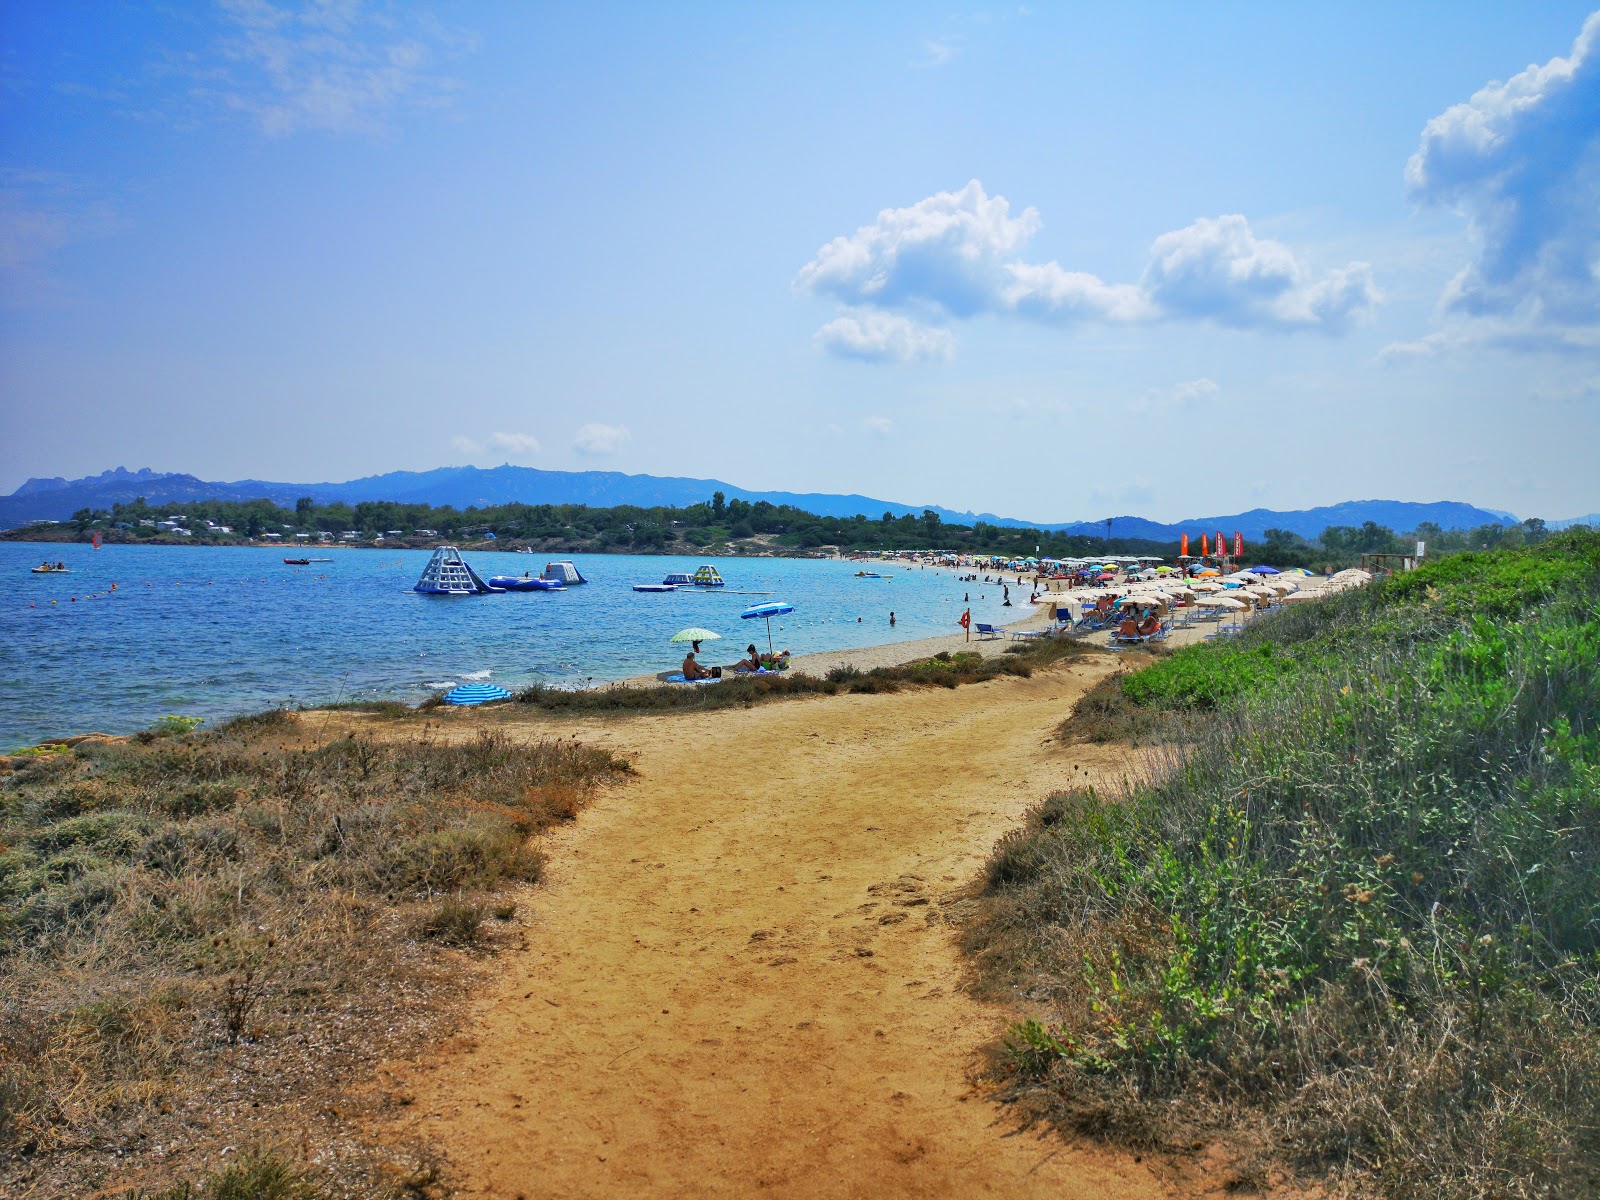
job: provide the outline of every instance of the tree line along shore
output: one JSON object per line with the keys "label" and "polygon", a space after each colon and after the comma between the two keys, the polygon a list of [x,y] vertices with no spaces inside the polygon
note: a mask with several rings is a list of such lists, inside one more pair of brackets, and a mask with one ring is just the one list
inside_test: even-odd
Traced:
{"label": "tree line along shore", "polygon": [[[1225,1146],[1233,1191],[1306,1184],[1383,1198],[1594,1195],[1600,1165],[1600,535],[1577,531],[1512,550],[1465,552],[1257,621],[1233,640],[1123,656],[1126,665],[1057,718],[1056,747],[1119,746],[1145,768],[1120,788],[1056,791],[993,850],[959,930],[979,991],[1016,1015],[995,1056],[995,1086],[1029,1118],[1143,1152],[1183,1155],[1196,1143]],[[375,1149],[353,1126],[405,1101],[375,1090],[354,1114],[323,1084],[440,1035],[453,1001],[515,936],[513,889],[541,876],[536,834],[580,815],[604,785],[629,777],[627,758],[562,737],[510,740],[484,711],[478,737],[444,736],[437,711],[368,704],[326,738],[289,712],[243,718],[208,734],[171,721],[134,738],[49,743],[0,763],[0,1006],[8,1032],[0,1055],[0,1186],[91,1180],[103,1193],[152,1196],[436,1194],[448,1180],[427,1146]],[[522,693],[497,711],[672,712],[1004,681],[1102,652],[1053,642],[984,661],[952,653],[894,670],[836,673],[806,685],[757,679],[691,693]],[[174,1138],[215,1151],[247,1134],[259,1152],[204,1176],[148,1152]],[[271,1139],[276,1121],[309,1121],[317,1161]]]}
{"label": "tree line along shore", "polygon": [[[152,505],[141,499],[107,509],[81,509],[63,523],[37,523],[0,533],[5,540],[88,542],[96,536],[109,543],[427,548],[447,542],[489,549],[529,549],[540,553],[753,554],[814,554],[935,549],[1010,557],[1080,557],[1106,553],[1177,556],[1179,544],[1141,539],[1103,538],[978,522],[971,526],[949,523],[929,509],[920,516],[819,516],[791,506],[726,498],[718,491],[706,502],[680,507],[509,504],[467,509],[379,501],[321,504],[306,496],[289,509],[268,501],[197,501]],[[1286,530],[1270,529],[1247,552],[1279,567],[1352,565],[1364,553],[1405,553],[1421,539],[1433,555],[1534,546],[1548,536],[1543,521],[1535,518],[1513,526],[1486,525],[1470,530],[1446,530],[1430,524],[1399,532],[1369,521],[1360,526],[1330,526],[1312,541]]]}

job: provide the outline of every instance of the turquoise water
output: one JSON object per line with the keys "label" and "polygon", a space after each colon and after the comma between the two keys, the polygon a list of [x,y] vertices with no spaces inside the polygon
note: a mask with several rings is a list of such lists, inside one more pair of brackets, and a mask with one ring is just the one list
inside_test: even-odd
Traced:
{"label": "turquoise water", "polygon": [[[0,751],[46,737],[92,731],[131,732],[171,713],[202,716],[210,723],[270,707],[368,699],[415,701],[455,683],[486,679],[513,689],[535,682],[577,687],[678,667],[685,650],[666,639],[691,624],[723,634],[701,654],[707,664],[734,662],[752,640],[766,648],[765,622],[739,620],[741,609],[771,599],[794,604],[796,612],[771,622],[774,644],[799,654],[953,634],[968,592],[974,620],[1000,623],[1026,614],[1027,605],[1004,609],[998,585],[962,584],[949,572],[885,566],[890,579],[856,579],[857,564],[820,560],[594,555],[573,558],[590,583],[554,593],[510,593],[476,597],[425,597],[409,592],[429,557],[428,551],[328,550],[332,562],[289,568],[281,549],[0,544],[0,575],[8,584],[0,609]],[[729,587],[641,595],[630,588],[704,563],[715,563]],[[546,559],[531,555],[471,552],[465,557],[481,575],[539,573]],[[32,575],[28,569],[46,559],[67,562],[71,575]],[[770,592],[770,596],[732,594],[733,589]]]}

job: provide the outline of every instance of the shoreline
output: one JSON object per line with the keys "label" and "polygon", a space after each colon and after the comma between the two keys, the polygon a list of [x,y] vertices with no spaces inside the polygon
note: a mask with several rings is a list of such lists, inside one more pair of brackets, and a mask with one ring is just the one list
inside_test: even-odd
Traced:
{"label": "shoreline", "polygon": [[[844,649],[819,651],[792,656],[786,674],[803,674],[820,678],[836,668],[850,666],[862,671],[883,667],[899,666],[943,652],[973,651],[987,658],[1002,653],[1007,647],[1016,644],[1008,635],[997,638],[979,637],[974,630],[970,640],[964,632]],[[653,686],[664,682],[663,676],[673,672],[659,672],[634,676],[595,685],[591,690],[601,691],[613,688]],[[1040,609],[1003,626],[1006,632],[1045,629],[1050,624]],[[710,661],[713,656],[703,653],[704,666],[720,666],[731,677],[731,665]]]}

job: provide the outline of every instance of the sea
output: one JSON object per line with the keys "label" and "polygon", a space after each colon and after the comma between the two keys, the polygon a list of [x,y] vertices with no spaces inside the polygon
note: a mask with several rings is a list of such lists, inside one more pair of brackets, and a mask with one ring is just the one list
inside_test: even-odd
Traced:
{"label": "sea", "polygon": [[[694,625],[722,635],[702,648],[703,664],[733,663],[751,641],[767,649],[767,622],[739,617],[742,609],[771,600],[793,605],[794,612],[771,621],[773,646],[800,654],[885,644],[959,632],[958,617],[970,606],[973,620],[999,624],[1028,614],[1027,591],[1010,577],[1013,607],[1005,609],[999,584],[965,583],[952,571],[892,564],[867,567],[885,578],[857,578],[863,564],[839,560],[610,555],[572,556],[588,583],[558,591],[458,597],[425,596],[411,591],[431,554],[427,551],[331,548],[304,551],[331,560],[298,567],[284,564],[285,548],[0,543],[0,576],[13,582],[0,604],[0,752],[47,738],[90,732],[134,733],[169,715],[202,717],[208,726],[265,709],[370,700],[418,701],[462,682],[487,681],[515,690],[534,683],[577,688],[678,668],[686,648],[668,639]],[[480,576],[540,574],[545,556],[471,551],[463,555]],[[670,572],[692,572],[704,562],[716,566],[728,586],[653,594],[632,592],[633,583],[658,583]],[[45,560],[66,562],[69,574],[34,575],[29,570]]]}

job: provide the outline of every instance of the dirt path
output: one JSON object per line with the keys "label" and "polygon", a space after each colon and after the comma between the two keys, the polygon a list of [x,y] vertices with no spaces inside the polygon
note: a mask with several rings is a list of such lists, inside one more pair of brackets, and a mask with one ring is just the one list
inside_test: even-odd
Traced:
{"label": "dirt path", "polygon": [[[1044,741],[1082,688],[1107,668],[1097,662],[963,688],[779,703],[747,710],[553,727],[631,753],[641,778],[604,796],[552,844],[549,884],[530,893],[529,949],[506,954],[464,1037],[430,1061],[393,1067],[400,1085],[415,1095],[406,1129],[444,1146],[465,1194],[490,1197],[860,1196],[1153,1197],[1177,1194],[1144,1164],[1035,1133],[1014,1134],[1007,1115],[971,1084],[978,1049],[1004,1026],[1005,1013],[976,1003],[959,988],[962,966],[939,903],[974,877],[995,840],[1052,787],[1101,769],[1123,769],[1109,751],[1056,752]],[[510,728],[550,732],[532,720]]]}

